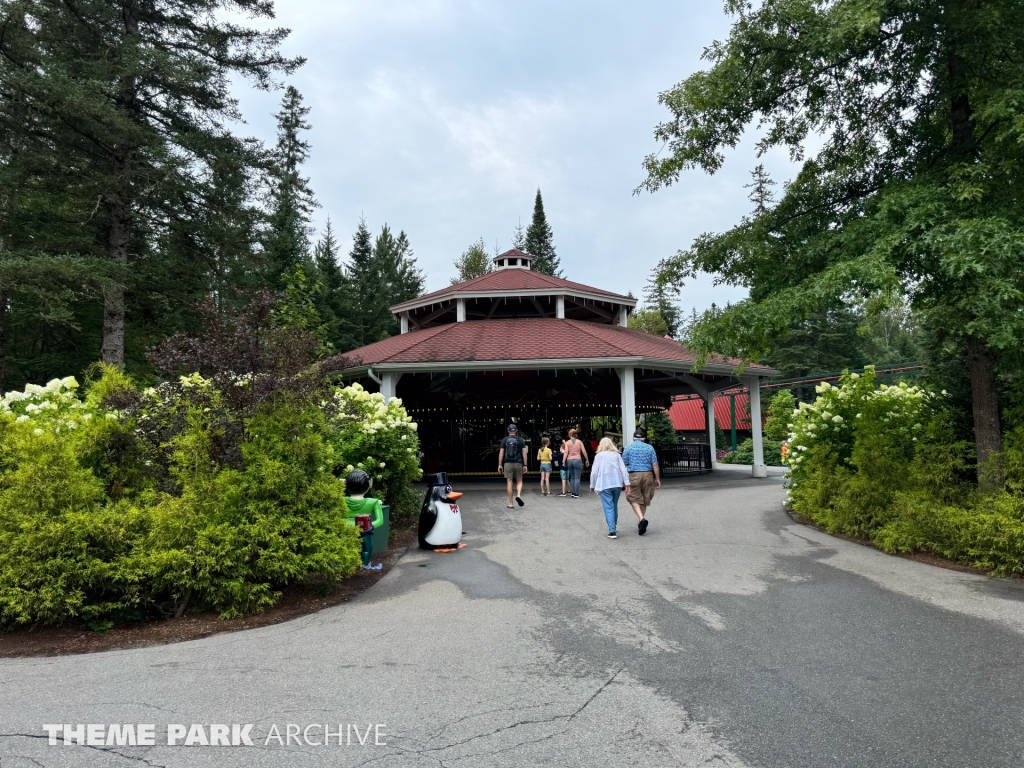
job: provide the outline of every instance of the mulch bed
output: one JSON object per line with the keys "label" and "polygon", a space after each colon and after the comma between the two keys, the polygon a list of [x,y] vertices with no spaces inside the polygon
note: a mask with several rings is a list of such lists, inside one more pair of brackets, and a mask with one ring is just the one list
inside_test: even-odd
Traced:
{"label": "mulch bed", "polygon": [[71,626],[26,628],[0,633],[0,658],[76,654],[166,644],[197,639],[219,633],[243,630],[281,623],[349,600],[374,584],[394,566],[416,539],[415,528],[395,529],[388,550],[380,561],[384,566],[381,571],[370,572],[362,571],[336,584],[292,585],[284,589],[279,603],[260,614],[223,620],[214,613],[188,614],[180,618],[117,626],[106,632],[95,632]]}
{"label": "mulch bed", "polygon": [[[918,562],[933,566],[955,571],[985,576],[989,575],[986,571],[938,556],[934,554],[924,552],[902,553],[883,553],[888,555]],[[882,552],[880,548],[870,540],[839,533],[831,533],[823,526],[787,507],[786,512],[794,521],[812,528],[836,538],[872,548]]]}

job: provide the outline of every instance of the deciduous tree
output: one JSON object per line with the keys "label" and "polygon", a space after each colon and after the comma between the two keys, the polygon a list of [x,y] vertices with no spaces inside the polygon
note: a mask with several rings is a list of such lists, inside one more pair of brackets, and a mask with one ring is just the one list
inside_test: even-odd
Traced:
{"label": "deciduous tree", "polygon": [[750,290],[750,300],[707,313],[690,338],[702,354],[718,351],[750,360],[762,359],[790,325],[824,310],[837,300],[862,300],[886,291],[905,294],[913,308],[961,339],[966,347],[978,460],[983,466],[1001,443],[996,371],[1019,369],[1024,351],[1024,209],[1022,198],[1024,130],[1019,103],[1024,74],[1024,6],[1011,0],[766,0],[756,6],[735,0],[726,5],[735,20],[728,38],[706,48],[708,66],[659,97],[673,117],[654,132],[668,147],[645,161],[648,177],[642,188],[654,190],[677,181],[684,170],[697,167],[713,174],[749,129],[759,127],[758,151],[780,146],[803,164],[776,204],[767,202],[727,233],[703,235],[663,266],[664,279],[677,282],[703,271]]}

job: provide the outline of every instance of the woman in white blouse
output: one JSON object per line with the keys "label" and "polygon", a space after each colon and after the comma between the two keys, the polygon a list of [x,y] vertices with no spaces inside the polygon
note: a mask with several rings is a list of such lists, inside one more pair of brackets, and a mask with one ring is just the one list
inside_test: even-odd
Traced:
{"label": "woman in white blouse", "polygon": [[609,531],[608,538],[613,539],[617,538],[616,532],[618,515],[617,504],[623,489],[628,493],[630,489],[628,473],[614,442],[606,436],[600,442],[591,467],[590,480],[590,487],[601,499]]}

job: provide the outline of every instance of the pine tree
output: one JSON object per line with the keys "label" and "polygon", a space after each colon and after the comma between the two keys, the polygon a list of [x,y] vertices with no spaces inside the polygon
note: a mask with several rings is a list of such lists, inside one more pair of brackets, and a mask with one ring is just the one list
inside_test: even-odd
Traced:
{"label": "pine tree", "polygon": [[552,230],[546,219],[541,193],[538,187],[531,223],[526,232],[523,250],[534,257],[532,269],[549,275],[561,277],[560,259],[557,255],[554,247]]}
{"label": "pine tree", "polygon": [[355,300],[355,308],[353,313],[355,334],[360,345],[369,344],[399,333],[399,325],[389,310],[392,305],[414,298],[423,292],[425,278],[418,268],[407,236],[403,231],[396,237],[388,225],[384,225],[379,235],[372,242],[365,220],[361,219],[353,240],[349,269]]}
{"label": "pine tree", "polygon": [[268,261],[268,276],[270,284],[274,288],[282,275],[291,273],[298,264],[308,259],[311,212],[318,206],[309,185],[309,178],[301,176],[301,167],[309,157],[310,144],[301,137],[301,132],[312,128],[306,120],[310,108],[303,105],[302,96],[295,87],[287,86],[280,111],[276,116],[278,137],[271,164],[271,175],[274,185],[271,195],[271,208],[266,246]]}
{"label": "pine tree", "polygon": [[659,278],[662,268],[662,263],[659,263],[652,272],[645,289],[644,298],[648,308],[657,310],[664,322],[669,336],[677,338],[680,330],[681,316],[681,310],[676,301],[679,295],[679,288],[673,283]]}
{"label": "pine tree", "polygon": [[492,260],[486,249],[485,241],[481,238],[472,244],[461,256],[454,260],[454,264],[459,274],[450,281],[452,285],[485,275],[494,270]]}
{"label": "pine tree", "polygon": [[772,189],[777,184],[770,177],[762,164],[758,164],[751,172],[752,182],[743,187],[751,190],[748,198],[755,206],[754,215],[759,216],[765,214],[775,201]]}
{"label": "pine tree", "polygon": [[321,288],[317,303],[317,310],[326,329],[326,339],[336,351],[345,352],[358,346],[352,312],[355,296],[352,281],[343,269],[339,261],[339,245],[335,236],[331,220],[328,218],[322,236],[314,247],[313,258]]}
{"label": "pine tree", "polygon": [[[109,261],[111,277],[103,283],[102,360],[120,367],[125,361],[126,298],[142,324],[160,317],[161,307],[152,303],[153,277],[177,276],[185,279],[169,282],[164,306],[179,305],[182,284],[192,290],[205,265],[194,263],[197,253],[177,253],[174,265],[153,257],[174,221],[179,229],[194,221],[210,178],[209,158],[239,152],[241,145],[224,126],[238,117],[236,102],[230,97],[229,80],[241,76],[265,88],[277,72],[292,72],[302,61],[286,59],[277,51],[287,32],[276,28],[264,33],[222,18],[222,9],[251,17],[272,17],[272,4],[256,0],[82,0],[9,0],[4,6],[5,33],[0,40],[0,92],[19,95],[33,115],[22,129],[39,137],[38,149],[48,153],[41,176],[53,191],[63,183],[73,199],[66,215],[77,221],[81,237]],[[131,344],[141,357],[144,344]],[[147,295],[137,290],[149,286]]]}
{"label": "pine tree", "polygon": [[372,323],[370,319],[373,314],[373,303],[379,290],[378,275],[375,269],[373,241],[364,218],[360,218],[357,229],[353,236],[353,245],[349,254],[348,273],[352,283],[352,291],[355,301],[348,314],[354,327],[357,346],[362,346],[378,339],[370,337]]}
{"label": "pine tree", "polygon": [[516,227],[514,228],[513,233],[512,246],[514,249],[526,252],[526,236],[524,228],[520,220]]}

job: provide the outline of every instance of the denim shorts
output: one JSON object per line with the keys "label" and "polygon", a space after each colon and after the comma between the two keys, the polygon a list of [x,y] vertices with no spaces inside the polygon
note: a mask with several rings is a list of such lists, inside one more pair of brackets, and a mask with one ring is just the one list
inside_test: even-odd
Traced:
{"label": "denim shorts", "polygon": [[540,463],[540,471],[550,473],[553,466],[549,463]]}

